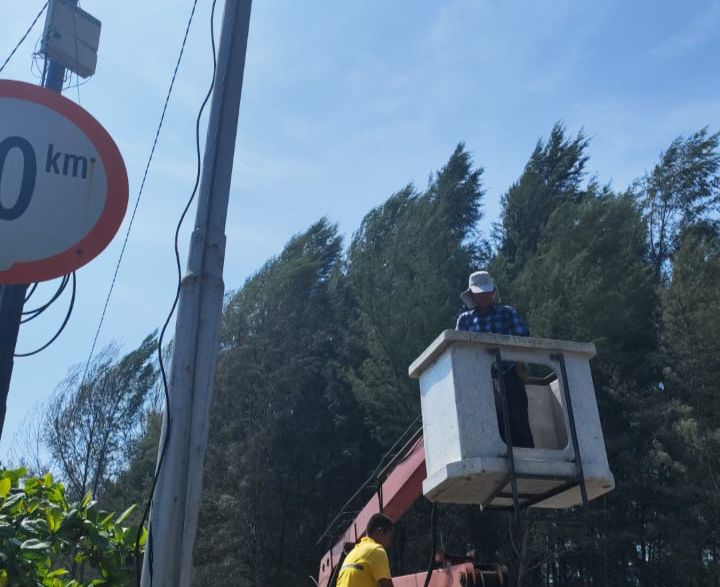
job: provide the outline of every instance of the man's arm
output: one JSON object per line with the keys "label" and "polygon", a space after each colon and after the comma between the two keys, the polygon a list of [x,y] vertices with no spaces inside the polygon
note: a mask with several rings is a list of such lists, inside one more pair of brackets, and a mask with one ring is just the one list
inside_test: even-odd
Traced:
{"label": "man's arm", "polygon": [[469,330],[469,329],[467,325],[467,312],[462,312],[464,313],[460,314],[458,318],[456,323],[455,330],[461,331],[465,331]]}

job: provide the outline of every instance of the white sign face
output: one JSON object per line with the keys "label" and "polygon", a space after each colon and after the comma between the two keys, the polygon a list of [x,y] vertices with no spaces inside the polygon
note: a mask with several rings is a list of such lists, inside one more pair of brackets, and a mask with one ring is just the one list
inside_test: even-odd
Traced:
{"label": "white sign face", "polygon": [[[16,82],[0,82],[0,243],[0,283],[30,283],[63,275],[90,261],[109,243],[119,227],[127,205],[127,175],[117,148],[105,131],[94,119],[77,105],[48,90]],[[9,96],[3,90],[10,84],[12,90],[20,90],[20,96]],[[30,99],[25,95],[30,88]]]}

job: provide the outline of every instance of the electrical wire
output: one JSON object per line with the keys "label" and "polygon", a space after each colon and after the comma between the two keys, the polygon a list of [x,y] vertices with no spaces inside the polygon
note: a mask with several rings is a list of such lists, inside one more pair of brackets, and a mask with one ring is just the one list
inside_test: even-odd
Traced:
{"label": "electrical wire", "polygon": [[29,357],[38,354],[50,346],[61,334],[64,330],[72,314],[76,297],[76,275],[74,271],[72,274],[72,293],[70,302],[64,321],[55,335],[46,344],[32,352],[26,353],[17,353],[13,356],[17,358]]}
{"label": "electrical wire", "polygon": [[431,515],[431,539],[432,543],[431,550],[431,557],[423,587],[428,587],[431,579],[432,573],[435,567],[435,556],[437,549],[437,511],[438,503],[434,502],[432,506]]}
{"label": "electrical wire", "polygon": [[[56,292],[48,302],[41,306],[32,310],[22,311],[22,316],[27,316],[21,319],[21,324],[27,323],[41,315],[44,312],[60,297],[66,288],[70,278],[70,274],[63,276],[63,277],[59,286]],[[31,289],[31,293],[26,295],[26,303],[34,291],[37,286],[37,284]]]}
{"label": "electrical wire", "polygon": [[[178,304],[182,285],[182,276],[179,246],[179,234],[188,212],[195,198],[200,183],[202,162],[200,144],[200,126],[203,114],[214,88],[217,70],[217,61],[215,31],[214,23],[217,0],[213,0],[210,17],[210,36],[213,62],[211,82],[197,115],[195,127],[196,167],[196,175],[194,185],[190,196],[177,223],[174,238],[174,247],[177,275],[177,282],[176,291],[173,303],[164,323],[158,341],[157,352],[164,392],[166,416],[165,425],[165,434],[150,492],[139,526],[138,536],[135,545],[136,574],[138,587],[140,586],[142,573],[139,561],[140,530],[147,521],[154,496],[155,490],[166,454],[172,428],[172,422],[170,410],[170,398],[167,374],[162,353],[163,347],[163,340]],[[149,528],[146,545],[146,554],[148,561],[149,580],[152,587],[153,576],[152,528]],[[191,19],[194,13],[197,0],[194,1]]]}
{"label": "electrical wire", "polygon": [[41,78],[41,86],[43,86],[44,88],[47,78],[47,76],[49,64],[47,57],[48,56],[44,56],[43,61],[43,66]]}
{"label": "electrical wire", "polygon": [[3,71],[12,58],[16,52],[24,42],[35,26],[37,22],[48,7],[49,2],[45,2],[26,31],[12,50],[0,68],[0,74]]}
{"label": "electrical wire", "polygon": [[38,285],[37,281],[29,287],[25,297],[24,303],[27,303],[31,298],[37,289]]}
{"label": "electrical wire", "polygon": [[182,60],[198,1],[194,0],[172,76],[170,84],[167,92],[159,121],[138,192],[114,272],[110,287],[105,300],[99,323],[96,330],[89,355],[85,365],[81,382],[85,380],[107,312],[110,300],[115,287],[119,271],[126,249],[131,231],[133,226],[149,172],[164,122],[168,106]]}
{"label": "electrical wire", "polygon": [[335,528],[337,523],[341,520],[346,513],[346,509],[352,504],[367,487],[377,480],[378,475],[387,467],[388,463],[394,460],[397,456],[396,451],[405,440],[409,433],[411,438],[417,433],[421,420],[421,414],[418,414],[389,449],[384,453],[376,467],[367,479],[345,503],[341,507],[339,512],[327,527],[323,533],[316,542],[316,545],[320,545],[325,538],[331,535]]}

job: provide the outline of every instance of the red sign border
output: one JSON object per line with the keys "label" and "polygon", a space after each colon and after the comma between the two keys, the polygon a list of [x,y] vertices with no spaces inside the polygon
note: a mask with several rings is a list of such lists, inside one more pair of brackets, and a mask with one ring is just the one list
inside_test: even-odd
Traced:
{"label": "red sign border", "polygon": [[104,209],[95,225],[79,242],[57,255],[34,261],[14,263],[9,270],[0,271],[0,284],[23,284],[53,279],[69,273],[85,265],[99,255],[111,242],[121,225],[128,205],[129,184],[126,167],[116,143],[100,123],[84,109],[70,100],[48,89],[23,82],[11,80],[0,80],[0,98],[14,98],[32,102],[46,107],[58,113],[70,121],[86,135],[96,149],[104,168],[107,180],[107,195]]}

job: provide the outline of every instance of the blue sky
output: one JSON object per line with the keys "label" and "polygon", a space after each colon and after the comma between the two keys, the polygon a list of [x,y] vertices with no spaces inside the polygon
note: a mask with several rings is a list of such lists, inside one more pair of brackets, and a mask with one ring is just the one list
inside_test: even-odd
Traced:
{"label": "blue sky", "polygon": [[[486,204],[485,230],[498,216],[500,196],[519,175],[537,139],[548,134],[554,122],[562,119],[572,133],[583,128],[591,138],[589,172],[620,190],[649,169],[672,139],[707,125],[717,132],[720,119],[720,0],[612,0],[434,0],[308,0],[254,0],[229,216],[226,287],[237,288],[293,235],[326,214],[349,238],[366,212],[410,181],[424,187],[429,174],[441,166],[459,141],[464,141],[477,163],[485,168]],[[172,239],[175,222],[192,185],[194,170],[193,130],[195,115],[211,75],[208,27],[210,0],[200,0],[183,64],[98,347],[117,341],[128,352],[162,322],[174,294]],[[130,178],[130,197],[133,204],[192,0],[127,0],[123,3],[86,0],[79,4],[103,22],[97,74],[85,85],[65,91],[107,127],[125,156]],[[86,361],[127,224],[105,253],[78,272],[78,301],[70,324],[57,343],[39,356],[17,360],[0,451],[0,460],[9,455],[26,414],[47,398],[72,365]],[[0,26],[0,61],[7,55],[43,2],[29,0],[5,5]],[[43,343],[63,319],[65,303],[22,329],[18,349],[25,352]],[[31,54],[42,30],[39,25],[2,75],[34,83]],[[46,284],[38,296],[53,289]]]}

